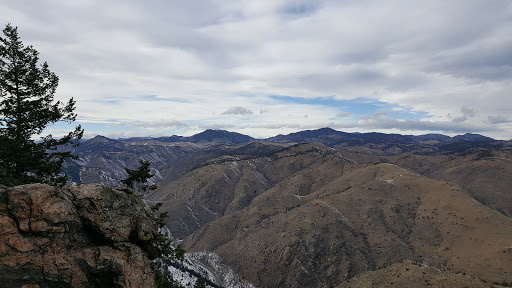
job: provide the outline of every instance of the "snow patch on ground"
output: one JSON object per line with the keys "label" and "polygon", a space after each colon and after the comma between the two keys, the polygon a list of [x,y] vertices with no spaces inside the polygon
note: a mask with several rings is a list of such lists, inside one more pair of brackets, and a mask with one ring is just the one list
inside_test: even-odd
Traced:
{"label": "snow patch on ground", "polygon": [[[222,262],[222,260],[220,256],[212,252],[204,251],[206,252],[199,252],[185,253],[183,261],[173,261],[172,263],[155,260],[162,265],[160,269],[169,271],[173,281],[182,286],[188,288],[193,288],[199,277],[203,277],[216,285],[227,288],[255,288],[255,286],[249,282],[245,280],[239,275],[235,273],[232,269]],[[176,243],[177,239],[172,236],[168,229],[165,226],[159,231],[168,237],[172,242]],[[208,285],[205,287],[213,287]]]}
{"label": "snow patch on ground", "polygon": [[391,166],[401,168],[401,167],[395,164],[389,163],[382,163],[389,166]]}
{"label": "snow patch on ground", "polygon": [[229,178],[227,174],[223,173],[223,176],[226,182],[232,184],[233,184],[233,183],[230,178]]}
{"label": "snow patch on ground", "polygon": [[82,166],[86,166],[89,162],[91,158],[89,155],[83,155],[82,157],[82,154],[79,158],[74,160],[78,165]]}
{"label": "snow patch on ground", "polygon": [[255,286],[245,280],[240,276],[234,273],[234,271],[224,264],[222,262],[221,257],[212,252],[194,252],[194,253],[185,253],[185,259],[183,262],[184,266],[190,269],[202,274],[216,284],[228,288],[255,288]]}
{"label": "snow patch on ground", "polygon": [[248,160],[247,163],[249,166],[250,167],[256,169],[256,167],[252,161],[250,160]]}
{"label": "snow patch on ground", "polygon": [[194,219],[197,226],[199,227],[201,226],[200,223],[199,219],[197,218],[198,214],[197,216],[194,210],[193,210],[191,206],[192,204],[191,202],[187,201],[187,207],[186,205],[187,210],[191,213],[189,215]]}
{"label": "snow patch on ground", "polygon": [[240,168],[239,167],[238,162],[234,161],[232,162],[231,163],[229,167],[230,170],[234,172],[236,176],[240,176],[241,174]]}
{"label": "snow patch on ground", "polygon": [[256,178],[264,185],[268,185],[269,183],[269,182],[266,178],[260,171],[256,170],[254,170],[253,173]]}
{"label": "snow patch on ground", "polygon": [[215,212],[212,211],[205,206],[200,204],[198,204],[198,205],[209,213],[215,215],[220,215],[219,213]]}
{"label": "snow patch on ground", "polygon": [[[169,266],[168,269],[172,276],[173,281],[177,282],[180,285],[187,288],[193,288],[198,278],[194,276],[189,273],[176,268],[172,266]],[[206,287],[210,287],[212,286],[208,286]]]}

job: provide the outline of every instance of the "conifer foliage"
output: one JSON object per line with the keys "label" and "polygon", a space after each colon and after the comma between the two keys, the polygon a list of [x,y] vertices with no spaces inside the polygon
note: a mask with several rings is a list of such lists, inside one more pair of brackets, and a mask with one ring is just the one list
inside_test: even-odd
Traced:
{"label": "conifer foliage", "polygon": [[31,46],[25,46],[21,41],[16,27],[7,24],[3,31],[4,37],[0,37],[0,184],[11,186],[15,185],[40,182],[63,187],[67,180],[67,176],[61,173],[61,165],[67,158],[75,158],[68,149],[61,149],[66,145],[77,145],[83,134],[83,130],[80,125],[66,135],[59,139],[55,139],[51,134],[43,136],[44,129],[49,125],[62,121],[70,123],[74,121],[77,116],[74,112],[75,102],[72,97],[67,103],[53,100],[60,79],[54,72],[50,71],[47,63],[39,64],[38,52]]}
{"label": "conifer foliage", "polygon": [[128,168],[124,168],[128,175],[128,177],[120,181],[124,184],[129,188],[133,189],[141,193],[145,192],[149,189],[150,190],[154,190],[158,187],[155,185],[150,185],[148,180],[154,176],[151,172],[150,166],[150,162],[141,160],[139,162],[140,165],[138,169],[134,170]]}

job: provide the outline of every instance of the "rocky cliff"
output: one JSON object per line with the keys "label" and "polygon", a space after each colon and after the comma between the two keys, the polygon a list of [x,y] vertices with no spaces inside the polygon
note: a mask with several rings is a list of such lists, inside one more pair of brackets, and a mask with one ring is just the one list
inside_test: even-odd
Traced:
{"label": "rocky cliff", "polygon": [[157,230],[153,215],[140,198],[129,190],[113,189],[98,185],[87,185],[61,189],[41,184],[32,184],[12,188],[0,187],[0,287],[7,287],[142,287],[154,287],[154,278],[150,265],[150,258],[156,257],[152,241]]}

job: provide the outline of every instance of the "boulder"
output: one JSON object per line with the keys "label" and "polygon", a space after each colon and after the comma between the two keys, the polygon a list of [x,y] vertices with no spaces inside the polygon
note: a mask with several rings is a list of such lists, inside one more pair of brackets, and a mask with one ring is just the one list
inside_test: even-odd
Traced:
{"label": "boulder", "polygon": [[157,252],[152,241],[158,230],[153,214],[138,195],[131,190],[121,189],[113,189],[99,185],[86,185],[60,189],[44,184],[32,184],[8,188],[0,186],[0,282],[3,287],[154,287],[154,278],[149,261],[157,256]]}

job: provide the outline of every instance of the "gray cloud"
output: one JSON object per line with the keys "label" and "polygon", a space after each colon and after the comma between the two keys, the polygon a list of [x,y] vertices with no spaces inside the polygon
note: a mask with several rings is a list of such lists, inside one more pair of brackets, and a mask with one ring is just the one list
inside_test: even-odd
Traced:
{"label": "gray cloud", "polygon": [[304,129],[304,125],[299,124],[287,123],[271,123],[273,124],[268,124],[256,125],[252,127],[255,128],[274,129],[290,128],[295,129]]}
{"label": "gray cloud", "polygon": [[508,31],[502,31],[503,35],[480,39],[479,43],[471,43],[459,49],[454,49],[446,51],[434,57],[429,65],[429,69],[433,70],[442,71],[458,77],[468,78],[481,81],[491,80],[496,81],[510,79],[512,76],[512,41],[508,38],[498,41],[495,37],[503,37],[507,33],[512,33],[512,29]]}
{"label": "gray cloud", "polygon": [[301,0],[299,1],[293,1],[285,2],[282,6],[278,8],[278,12],[279,12],[285,16],[293,18],[306,17],[312,14],[318,10],[322,4],[321,1],[313,0]]}
{"label": "gray cloud", "polygon": [[198,128],[201,129],[208,129],[219,130],[223,130],[237,128],[237,126],[229,124],[210,123],[205,123],[207,124],[202,124],[198,125]]}
{"label": "gray cloud", "polygon": [[122,121],[117,123],[113,123],[113,125],[120,126],[140,127],[141,128],[173,128],[182,130],[190,127],[185,123],[177,120],[161,120],[159,121]]}
{"label": "gray cloud", "polygon": [[299,130],[310,129],[316,129],[326,127],[332,127],[335,125],[332,123],[312,124],[308,124],[286,123],[267,123],[269,124],[253,125],[248,127],[253,128],[273,129],[271,130],[279,129],[295,129]]}
{"label": "gray cloud", "polygon": [[476,116],[476,111],[473,109],[463,106],[462,108],[461,106],[461,111],[463,114],[462,116],[455,118],[452,119],[453,122],[463,122],[467,120],[468,118],[472,118]]}
{"label": "gray cloud", "polygon": [[384,111],[378,111],[371,114],[369,114],[361,116],[361,119],[366,120],[377,119],[388,114],[388,112]]}
{"label": "gray cloud", "polygon": [[457,122],[457,123],[466,121],[467,120],[467,116],[465,115],[463,115],[463,116],[455,118],[452,119],[453,122]]}
{"label": "gray cloud", "polygon": [[305,74],[296,79],[290,79],[291,82],[301,86],[305,86],[312,89],[319,90],[335,91],[344,87],[358,85],[375,85],[389,81],[389,77],[382,71],[373,68],[361,67],[356,68],[350,66],[347,70],[328,73],[325,72],[321,73],[313,73]]}
{"label": "gray cloud", "polygon": [[361,120],[357,122],[329,122],[304,124],[282,123],[277,123],[251,126],[254,128],[275,129],[284,129],[288,128],[301,130],[308,129],[317,129],[325,127],[330,127],[336,129],[363,129],[367,131],[384,130],[418,131],[426,133],[438,132],[447,133],[480,133],[483,131],[496,131],[496,128],[486,125],[475,125],[464,123],[456,123],[449,121],[440,121],[436,122],[432,121],[410,120],[399,120],[385,117],[372,118],[374,119]]}
{"label": "gray cloud", "polygon": [[475,117],[476,115],[476,111],[474,109],[466,107],[467,106],[463,106],[462,108],[461,106],[461,111],[465,116],[470,117]]}
{"label": "gray cloud", "polygon": [[335,115],[337,116],[334,117],[342,118],[351,116],[352,113],[350,112],[341,112]]}
{"label": "gray cloud", "polygon": [[237,106],[233,106],[235,107],[232,107],[220,114],[225,115],[249,115],[254,113],[249,109],[243,107]]}
{"label": "gray cloud", "polygon": [[498,115],[494,116],[490,115],[488,118],[489,123],[493,124],[508,123],[512,123],[512,117],[503,115]]}
{"label": "gray cloud", "polygon": [[463,133],[474,132],[476,133],[484,131],[494,131],[495,129],[491,127],[482,125],[476,125],[446,121],[432,122],[434,121],[406,120],[399,120],[385,117],[387,118],[383,118],[368,120],[363,120],[359,121],[357,127],[368,129],[397,129],[405,131],[442,131],[446,133]]}
{"label": "gray cloud", "polygon": [[448,121],[438,121],[436,122],[432,121],[410,120],[400,120],[384,117],[378,119],[364,120],[358,121],[357,127],[368,129],[397,129],[405,131],[441,131],[445,133],[469,133],[467,132],[480,133],[483,131],[495,131],[496,129],[487,125],[477,125]]}

